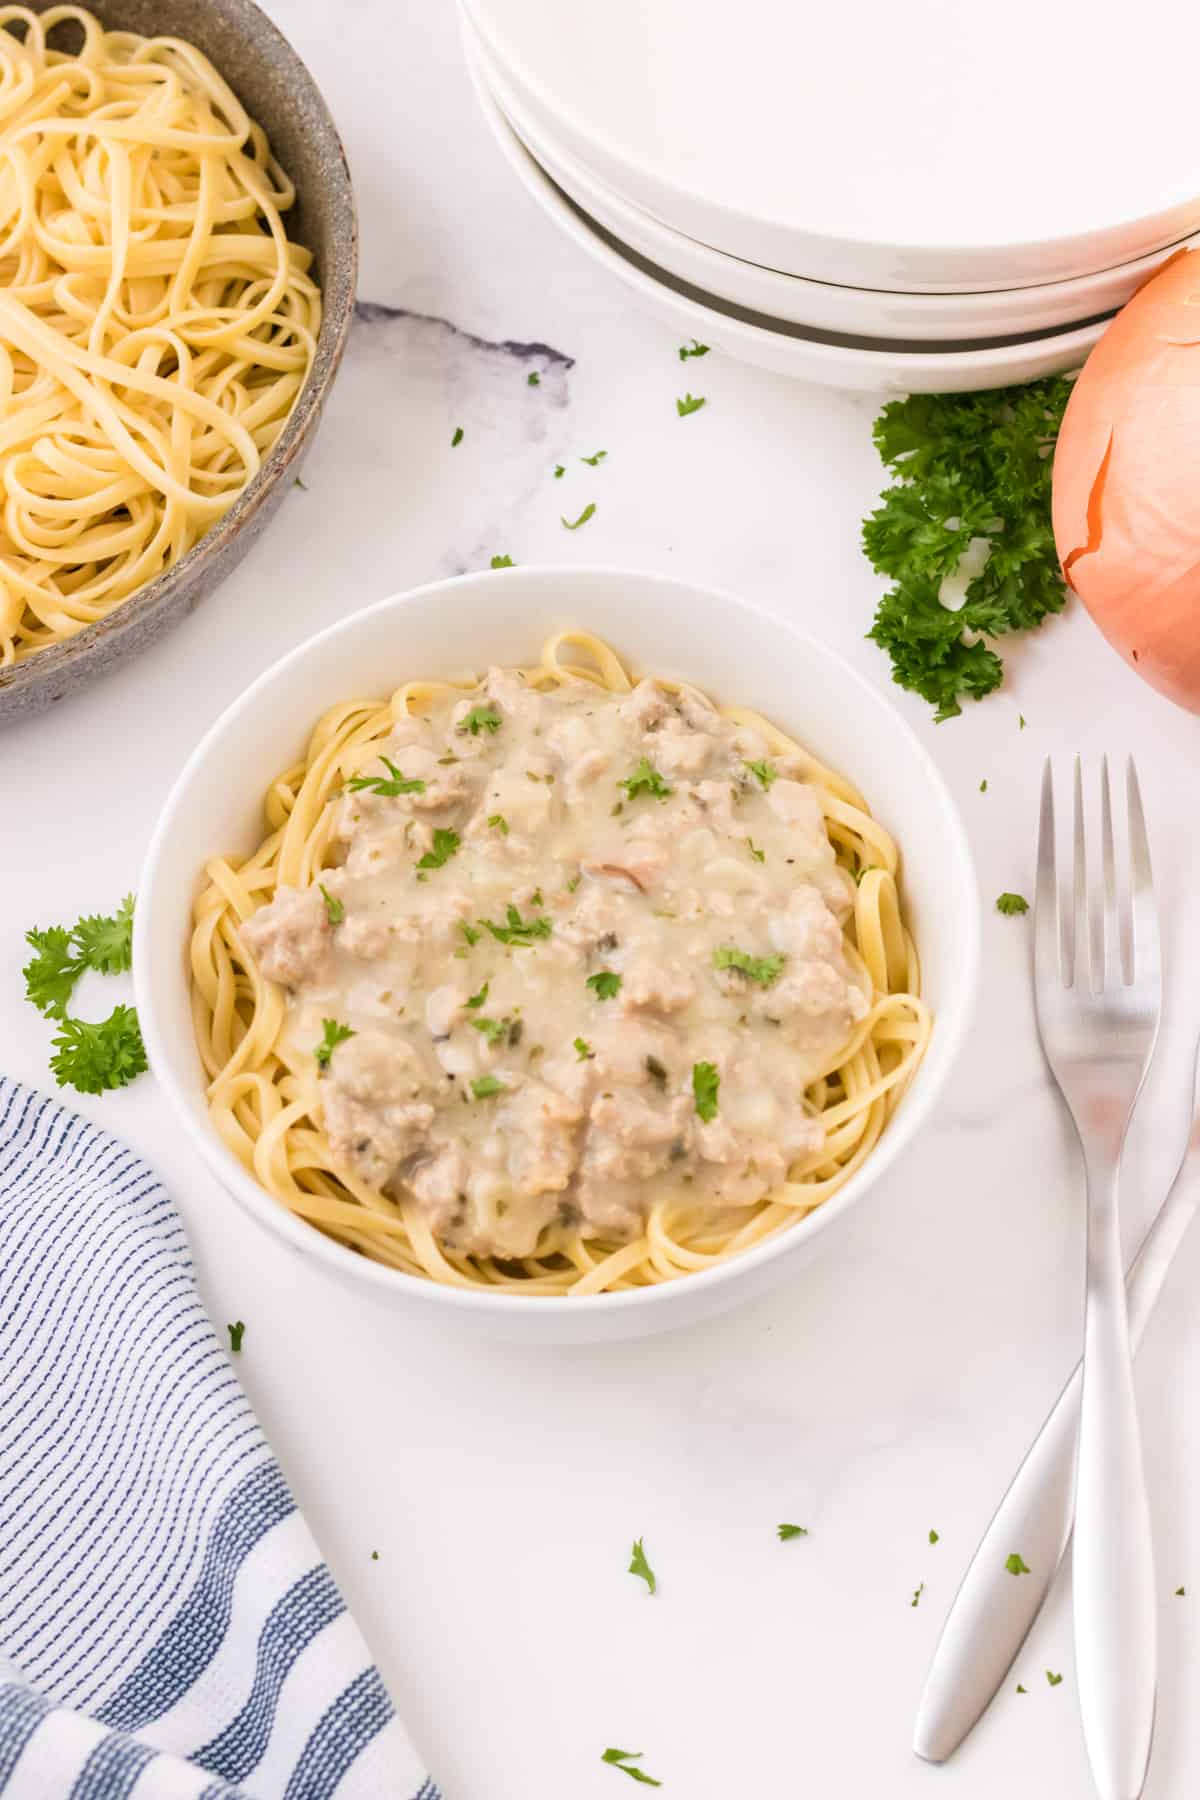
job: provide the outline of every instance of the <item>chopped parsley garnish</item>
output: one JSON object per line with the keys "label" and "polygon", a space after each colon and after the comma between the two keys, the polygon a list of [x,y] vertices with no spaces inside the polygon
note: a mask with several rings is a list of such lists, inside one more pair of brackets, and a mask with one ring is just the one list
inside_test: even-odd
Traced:
{"label": "chopped parsley garnish", "polygon": [[696,1112],[703,1122],[709,1122],[717,1116],[720,1078],[716,1065],[702,1060],[693,1066],[692,1086]]}
{"label": "chopped parsley garnish", "polygon": [[630,1752],[614,1748],[607,1748],[602,1755],[602,1761],[618,1768],[623,1772],[640,1783],[660,1787],[662,1783],[631,1764],[641,1759],[643,1752]]}
{"label": "chopped parsley garnish", "polygon": [[613,971],[605,970],[588,977],[585,984],[595,993],[597,999],[602,1001],[614,998],[620,990],[622,983],[622,975]]}
{"label": "chopped parsley garnish", "polygon": [[503,722],[502,715],[491,705],[482,705],[471,709],[458,724],[457,729],[459,733],[469,733],[473,736],[477,736],[481,729],[493,735],[499,730]]}
{"label": "chopped parsley garnish", "polygon": [[1026,720],[1023,714],[1018,714],[1018,721],[1019,729],[1022,730],[1026,729]]}
{"label": "chopped parsley garnish", "polygon": [[797,1524],[787,1523],[782,1523],[777,1526],[777,1533],[780,1541],[788,1541],[794,1538],[809,1535],[808,1529]]}
{"label": "chopped parsley garnish", "polygon": [[1019,1694],[1027,1694],[1028,1690],[1023,1685],[1018,1683],[1016,1687],[1016,1692]]}
{"label": "chopped parsley garnish", "polygon": [[345,914],[344,903],[337,897],[330,895],[323,883],[318,885],[324,901],[328,920],[333,927],[343,922]]}
{"label": "chopped parsley garnish", "polygon": [[617,782],[618,787],[623,788],[631,801],[642,793],[664,800],[673,790],[644,755],[636,765],[631,775]]}
{"label": "chopped parsley garnish", "polygon": [[508,835],[510,828],[506,819],[502,814],[496,813],[488,816],[487,823],[489,829],[498,830],[503,835]]}
{"label": "chopped parsley garnish", "polygon": [[420,858],[417,865],[419,870],[424,870],[440,868],[459,850],[461,840],[458,833],[450,829],[435,828],[433,835],[433,847]]}
{"label": "chopped parsley garnish", "polygon": [[240,1354],[246,1324],[240,1320],[226,1325],[230,1340],[230,1348],[231,1354]]}
{"label": "chopped parsley garnish", "polygon": [[693,397],[689,392],[684,398],[676,400],[677,413],[679,417],[684,417],[697,411],[706,405],[706,397]]}
{"label": "chopped parsley garnish", "polygon": [[400,769],[385,755],[381,755],[380,760],[388,770],[388,777],[353,776],[346,784],[351,791],[370,790],[383,797],[394,797],[404,794],[425,792],[426,784],[423,779],[405,777]]}
{"label": "chopped parsley garnish", "polygon": [[1175,1590],[1175,1597],[1185,1597],[1185,1587],[1181,1586]]}
{"label": "chopped parsley garnish", "polygon": [[475,1079],[470,1084],[473,1095],[477,1099],[484,1099],[505,1091],[505,1084],[496,1077],[491,1075],[486,1075]]}
{"label": "chopped parsley garnish", "polygon": [[576,1052],[578,1061],[593,1059],[594,1053],[589,1043],[578,1035],[573,1041],[573,1046]]}
{"label": "chopped parsley garnish", "polygon": [[506,1035],[509,1029],[509,1020],[498,1020],[486,1017],[479,1017],[470,1021],[472,1027],[486,1037],[490,1044],[494,1044]]}
{"label": "chopped parsley garnish", "polygon": [[654,1081],[661,1087],[665,1087],[668,1077],[668,1072],[664,1064],[654,1054],[648,1054],[645,1058],[644,1066]]}
{"label": "chopped parsley garnish", "polygon": [[531,371],[527,377],[527,385],[531,387],[536,387],[540,385],[540,374],[535,371]]}
{"label": "chopped parsley garnish", "polygon": [[1028,901],[1022,895],[1006,892],[1000,895],[996,901],[996,910],[1000,913],[1006,915],[1021,915],[1027,913],[1029,909]]}
{"label": "chopped parsley garnish", "polygon": [[767,986],[772,985],[782,971],[786,959],[781,953],[757,958],[735,948],[723,947],[713,952],[713,966],[718,970],[733,969],[760,985]]}
{"label": "chopped parsley garnish", "polygon": [[560,464],[555,466],[553,473],[555,479],[562,478],[565,473],[565,466]]}
{"label": "chopped parsley garnish", "polygon": [[751,838],[747,837],[745,841],[752,857],[759,863],[765,863],[765,852],[756,846]]}
{"label": "chopped parsley garnish", "polygon": [[44,930],[32,929],[25,934],[27,944],[37,953],[23,969],[27,999],[49,1018],[65,1018],[67,1005],[79,976],[88,970],[110,975],[127,971],[131,964],[134,897],[129,893],[113,916],[93,915],[80,918],[72,929],[56,926]]}
{"label": "chopped parsley garnish", "polygon": [[681,362],[691,358],[697,358],[709,354],[710,347],[694,339],[691,346],[680,346],[678,354]]}
{"label": "chopped parsley garnish", "polygon": [[540,886],[533,893],[530,897],[530,906],[544,907],[544,900]]}
{"label": "chopped parsley garnish", "polygon": [[[938,721],[960,714],[963,697],[983,698],[1004,680],[1001,660],[985,640],[1033,627],[1062,609],[1066,595],[1051,523],[1052,450],[1073,384],[1055,376],[1015,390],[941,395],[919,394],[884,406],[872,432],[880,457],[895,479],[862,529],[863,549],[876,571],[894,583],[879,605],[870,635],[890,656],[894,681],[934,704]],[[987,560],[966,586],[962,607],[953,611],[941,602],[942,585],[979,546],[986,539]]]}
{"label": "chopped parsley garnish", "polygon": [[656,1577],[645,1555],[643,1544],[643,1539],[639,1537],[632,1545],[632,1559],[627,1572],[646,1581],[650,1596],[656,1593]]}
{"label": "chopped parsley garnish", "polygon": [[455,430],[451,442],[451,448],[457,447],[463,441],[464,435],[463,427],[459,426]]}
{"label": "chopped parsley garnish", "polygon": [[468,946],[473,946],[478,942],[481,935],[480,931],[464,921],[460,921],[459,928],[465,939]]}
{"label": "chopped parsley garnish", "polygon": [[319,1068],[323,1071],[328,1069],[333,1051],[339,1044],[356,1035],[354,1030],[331,1019],[323,1019],[323,1039],[314,1049],[314,1056]]}
{"label": "chopped parsley garnish", "polygon": [[925,1586],[924,1582],[921,1582],[913,1593],[911,1604],[915,1609],[918,1605]]}
{"label": "chopped parsley garnish", "polygon": [[309,491],[307,484],[298,475],[293,478],[293,486],[305,492]]}
{"label": "chopped parsley garnish", "polygon": [[600,450],[590,456],[581,457],[580,461],[589,466],[596,467],[607,457],[607,450]]}
{"label": "chopped parsley garnish", "polygon": [[515,566],[511,555],[505,554],[493,555],[490,562],[490,566],[492,570],[496,570],[506,568],[510,568]]}
{"label": "chopped parsley garnish", "polygon": [[1014,1576],[1032,1572],[1018,1553],[1012,1553],[1006,1558],[1005,1567],[1008,1572]]}
{"label": "chopped parsley garnish", "polygon": [[580,884],[581,876],[577,874],[567,882],[566,886],[568,892],[574,892]]}
{"label": "chopped parsley garnish", "polygon": [[[473,1010],[478,1010],[485,1003],[489,991],[490,983],[486,981],[482,987],[473,995],[467,998],[465,1002],[466,1007]],[[478,932],[474,935],[478,938]]]}
{"label": "chopped parsley garnish", "polygon": [[53,1054],[50,1067],[60,1085],[69,1085],[81,1092],[94,1094],[126,1085],[147,1069],[148,1065],[136,1010],[123,1004],[116,1006],[106,1019],[96,1024],[59,1014],[59,1028],[52,1040]]}
{"label": "chopped parsley garnish", "polygon": [[928,1541],[930,1545],[934,1545],[938,1543],[940,1534],[934,1529],[930,1529],[928,1536]]}
{"label": "chopped parsley garnish", "polygon": [[768,789],[777,778],[778,772],[771,762],[763,760],[747,761],[745,765],[755,776],[764,790]]}
{"label": "chopped parsley garnish", "polygon": [[588,503],[575,521],[568,521],[565,516],[561,516],[561,522],[564,528],[573,531],[578,529],[592,518],[596,511],[596,503]]}
{"label": "chopped parsley garnish", "polygon": [[1063,1677],[1061,1673],[1054,1673],[1047,1669],[1046,1673],[1048,1684],[1052,1687],[1059,1685],[1062,1681]]}
{"label": "chopped parsley garnish", "polygon": [[524,920],[515,905],[509,903],[506,909],[506,924],[501,926],[489,920],[481,920],[481,924],[497,941],[516,946],[528,946],[535,939],[549,938],[553,927],[547,917]]}

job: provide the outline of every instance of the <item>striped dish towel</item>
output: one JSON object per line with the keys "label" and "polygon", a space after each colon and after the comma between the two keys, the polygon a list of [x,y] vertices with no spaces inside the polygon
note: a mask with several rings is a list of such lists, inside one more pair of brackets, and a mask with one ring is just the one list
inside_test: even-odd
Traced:
{"label": "striped dish towel", "polygon": [[279,1471],[197,1294],[185,1235],[175,1207],[152,1173],[123,1145],[50,1099],[0,1077],[0,1794],[16,1800],[441,1800],[411,1747],[358,1632]]}

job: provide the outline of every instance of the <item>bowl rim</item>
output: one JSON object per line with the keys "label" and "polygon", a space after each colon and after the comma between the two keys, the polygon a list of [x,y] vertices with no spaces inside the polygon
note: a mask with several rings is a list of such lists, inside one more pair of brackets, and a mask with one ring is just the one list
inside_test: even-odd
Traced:
{"label": "bowl rim", "polygon": [[[675,576],[611,565],[530,564],[507,571],[483,571],[439,579],[388,596],[338,620],[296,646],[262,672],[213,722],[179,772],[161,811],[143,862],[138,889],[140,911],[135,917],[132,966],[137,1006],[150,1066],[192,1144],[225,1190],[272,1233],[348,1278],[363,1280],[377,1290],[446,1307],[449,1313],[579,1319],[688,1305],[687,1295],[714,1291],[819,1238],[863,1197],[906,1148],[932,1110],[957,1059],[970,1024],[978,980],[981,930],[978,879],[965,827],[942,774],[915,731],[885,695],[829,645],[762,604],[726,589]],[[862,1166],[834,1196],[790,1228],[713,1267],[646,1288],[577,1297],[516,1294],[506,1291],[460,1288],[397,1270],[355,1253],[290,1212],[261,1186],[217,1135],[186,1091],[159,1020],[149,929],[136,923],[153,912],[165,845],[197,782],[202,782],[208,757],[227,729],[273,688],[287,685],[292,672],[340,636],[370,630],[370,622],[425,600],[500,581],[533,578],[538,585],[568,584],[581,575],[657,586],[682,596],[702,591],[753,625],[763,621],[794,639],[798,656],[810,651],[833,664],[849,689],[886,713],[897,735],[904,738],[936,800],[948,842],[947,860],[972,903],[965,908],[963,965],[956,978],[955,1005],[938,1014],[939,1064],[924,1091],[908,1096]]]}
{"label": "bowl rim", "polygon": [[[311,71],[277,25],[254,0],[240,0],[257,14],[261,31],[287,72],[289,84],[302,90],[329,147],[327,203],[343,215],[350,244],[343,303],[336,312],[324,304],[330,283],[322,281],[322,316],[313,361],[281,433],[256,474],[227,511],[197,541],[180,560],[138,588],[110,612],[64,640],[41,649],[0,672],[0,719],[13,703],[15,719],[22,718],[21,701],[29,702],[40,686],[48,686],[99,657],[102,671],[121,654],[115,646],[173,600],[206,560],[217,561],[248,520],[253,517],[303,448],[342,360],[354,318],[359,260],[359,220],[347,154],[332,113]],[[46,10],[54,0],[30,0],[40,10]]]}

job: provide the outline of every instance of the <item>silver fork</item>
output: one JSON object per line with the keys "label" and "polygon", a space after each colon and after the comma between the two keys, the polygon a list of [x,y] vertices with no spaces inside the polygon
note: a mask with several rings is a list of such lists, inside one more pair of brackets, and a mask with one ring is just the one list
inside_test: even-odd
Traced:
{"label": "silver fork", "polygon": [[1101,876],[1098,894],[1089,874],[1080,762],[1074,769],[1074,889],[1071,907],[1064,909],[1056,867],[1053,772],[1047,762],[1041,798],[1035,918],[1035,992],[1038,1027],[1044,1054],[1074,1120],[1083,1156],[1087,1191],[1086,1296],[1073,1567],[1077,1675],[1085,1741],[1101,1800],[1137,1800],[1144,1786],[1153,1730],[1156,1686],[1156,1618],[1152,1540],[1133,1381],[1118,1219],[1118,1177],[1125,1135],[1154,1049],[1161,1005],[1161,964],[1149,851],[1133,760],[1126,769],[1129,854],[1126,879],[1119,893],[1107,759],[1101,769]]}

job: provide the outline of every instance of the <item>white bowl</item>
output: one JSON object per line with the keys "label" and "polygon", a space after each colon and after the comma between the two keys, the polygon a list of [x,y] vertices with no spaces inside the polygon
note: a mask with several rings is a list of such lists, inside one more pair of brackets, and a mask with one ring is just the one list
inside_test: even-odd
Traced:
{"label": "white bowl", "polygon": [[465,39],[468,68],[481,109],[505,158],[531,197],[584,252],[642,298],[651,310],[685,338],[695,337],[752,365],[817,385],[883,395],[922,392],[974,391],[1021,383],[1080,367],[1110,321],[985,348],[936,349],[916,343],[842,339],[747,311],[680,280],[624,244],[593,219],[556,184],[525,147],[492,94],[469,40]]}
{"label": "white bowl", "polygon": [[[365,1284],[431,1320],[535,1342],[589,1341],[638,1335],[711,1315],[793,1274],[885,1175],[917,1131],[936,1120],[937,1101],[964,1040],[974,994],[979,940],[978,892],[968,842],[942,778],[915,735],[880,694],[834,653],[784,621],[732,595],[667,578],[607,569],[519,568],[440,581],[357,612],[306,642],[261,676],[220,718],[190,757],[170,794],[150,845],[139,887],[133,963],[138,1009],[152,1069],[189,1138],[233,1198],[280,1239],[350,1283]],[[327,706],[359,694],[382,695],[410,675],[462,675],[491,663],[527,663],[549,633],[572,624],[602,632],[635,670],[684,677],[720,699],[756,706],[854,781],[902,848],[904,893],[923,962],[924,991],[935,1016],[934,1036],[923,1064],[876,1149],[840,1192],[797,1226],[726,1264],[652,1288],[584,1298],[531,1297],[447,1287],[379,1265],[330,1240],[283,1208],[246,1171],[210,1125],[191,1018],[187,953],[192,905],[205,860],[217,853],[248,854],[262,837],[261,796],[277,771],[299,756],[314,721]],[[903,1205],[903,1188],[893,1185],[889,1203]]]}
{"label": "white bowl", "polygon": [[602,7],[551,0],[465,0],[481,35],[544,130],[624,197],[674,229],[734,256],[791,274],[855,286],[912,291],[992,290],[1074,278],[1148,254],[1200,228],[1200,186],[1193,127],[1197,15],[1177,0],[1143,0],[1134,19],[1119,7],[1008,0],[1004,8],[942,0],[856,0],[855,5],[793,5],[767,0],[607,0]]}
{"label": "white bowl", "polygon": [[1003,338],[1079,326],[1122,307],[1156,268],[1177,251],[1200,242],[1200,234],[1116,267],[1072,280],[988,292],[946,293],[907,293],[830,284],[751,264],[684,235],[625,199],[546,133],[526,108],[462,12],[463,27],[478,67],[505,119],[543,170],[591,219],[616,236],[626,246],[682,280],[741,307],[809,328],[864,337],[942,341]]}

